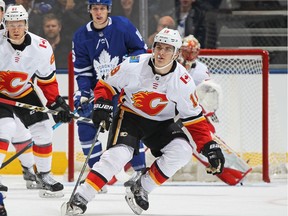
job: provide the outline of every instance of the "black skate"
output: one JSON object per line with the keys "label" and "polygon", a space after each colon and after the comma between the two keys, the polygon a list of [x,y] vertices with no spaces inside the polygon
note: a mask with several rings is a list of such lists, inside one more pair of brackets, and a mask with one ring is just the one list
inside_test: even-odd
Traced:
{"label": "black skate", "polygon": [[26,188],[29,189],[38,189],[37,179],[34,171],[33,167],[28,168],[24,166],[22,166],[22,169],[23,177],[26,182]]}
{"label": "black skate", "polygon": [[62,184],[53,179],[50,173],[50,172],[46,173],[37,173],[37,185],[40,190],[39,192],[39,196],[42,198],[59,198],[64,196],[64,193],[62,192],[63,188],[64,188]]}
{"label": "black skate", "polygon": [[65,203],[62,204],[61,209],[61,216],[73,216],[82,214],[86,211],[87,207],[87,203],[89,202],[78,193],[76,193],[73,197],[71,202]]}
{"label": "black skate", "polygon": [[128,181],[124,182],[124,187],[131,187],[134,183],[135,185],[135,183],[141,176],[143,174],[146,172],[146,167],[145,169],[137,171],[136,171],[132,174],[130,179]]}
{"label": "black skate", "polygon": [[0,192],[7,192],[8,191],[8,187],[4,185],[1,183],[0,184]]}
{"label": "black skate", "polygon": [[149,207],[148,196],[148,192],[142,187],[141,182],[141,176],[143,175],[137,175],[139,176],[137,180],[136,178],[134,182],[131,187],[126,187],[126,194],[125,199],[127,203],[131,209],[135,214],[139,215],[141,214],[143,210],[147,210]]}

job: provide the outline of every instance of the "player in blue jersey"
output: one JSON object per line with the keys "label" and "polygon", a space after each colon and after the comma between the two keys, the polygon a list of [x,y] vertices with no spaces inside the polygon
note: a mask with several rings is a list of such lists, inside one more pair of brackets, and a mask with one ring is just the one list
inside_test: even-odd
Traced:
{"label": "player in blue jersey", "polygon": [[[147,47],[141,35],[134,25],[126,18],[121,16],[109,16],[112,5],[112,0],[88,0],[88,11],[92,20],[77,30],[74,35],[73,40],[73,53],[74,71],[78,86],[78,90],[74,96],[74,104],[80,116],[89,117],[91,116],[93,105],[92,103],[85,103],[89,98],[93,97],[93,90],[96,84],[99,79],[105,79],[106,75],[121,62],[127,56],[135,56],[146,52]],[[92,144],[97,130],[93,124],[77,121],[78,133],[80,141],[84,154],[87,155]],[[145,160],[144,144],[140,143],[140,153],[132,159],[131,164],[135,171],[139,171],[146,167]],[[98,161],[102,153],[102,145],[100,141],[97,141],[87,165],[91,168],[96,161]],[[118,98],[114,97],[114,103],[116,107]]]}

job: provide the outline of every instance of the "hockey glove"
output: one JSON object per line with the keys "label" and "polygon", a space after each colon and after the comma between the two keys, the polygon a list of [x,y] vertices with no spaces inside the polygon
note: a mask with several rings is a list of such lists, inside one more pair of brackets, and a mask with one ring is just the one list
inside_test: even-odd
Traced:
{"label": "hockey glove", "polygon": [[[93,117],[92,119],[95,126],[95,127],[99,127],[100,122],[104,121],[103,129],[109,130],[110,125],[112,121],[113,108],[112,101],[106,99],[100,98],[95,102],[94,106]],[[103,132],[102,130],[101,132]]]}
{"label": "hockey glove", "polygon": [[89,103],[88,100],[89,100],[88,97],[83,96],[79,95],[75,95],[74,98],[74,107],[76,108],[78,115],[84,117],[89,118],[92,112],[93,108],[93,103]]}
{"label": "hockey glove", "polygon": [[215,175],[216,174],[221,174],[224,166],[225,160],[221,149],[219,145],[219,144],[214,141],[211,141],[204,145],[204,146],[202,150],[202,154],[207,157],[209,162],[210,166],[206,168],[207,173]]}
{"label": "hockey glove", "polygon": [[69,106],[67,104],[64,99],[60,96],[58,96],[55,101],[55,102],[51,104],[48,108],[59,112],[57,115],[53,115],[54,121],[57,123],[61,121],[62,122],[66,123],[71,121],[73,117],[73,115],[71,114]]}

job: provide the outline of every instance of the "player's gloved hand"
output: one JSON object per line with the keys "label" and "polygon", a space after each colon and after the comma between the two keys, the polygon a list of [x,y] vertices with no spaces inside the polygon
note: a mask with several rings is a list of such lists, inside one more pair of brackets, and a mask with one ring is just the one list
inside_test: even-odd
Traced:
{"label": "player's gloved hand", "polygon": [[210,167],[207,167],[206,170],[208,174],[213,174],[213,175],[222,173],[225,161],[222,151],[219,145],[219,144],[214,141],[211,141],[204,145],[204,146],[202,150],[202,154],[207,157],[210,165]]}
{"label": "player's gloved hand", "polygon": [[[94,106],[93,115],[92,119],[95,126],[98,127],[99,127],[100,122],[104,121],[103,129],[109,130],[110,125],[112,121],[113,108],[112,101],[103,98],[99,98],[95,103]],[[101,132],[103,132],[102,130]]]}
{"label": "player's gloved hand", "polygon": [[47,108],[54,110],[55,110],[59,112],[57,115],[53,115],[54,121],[57,123],[61,121],[62,122],[66,123],[71,121],[73,117],[73,116],[70,111],[70,109],[68,105],[65,101],[61,96],[58,96],[54,102]]}
{"label": "player's gloved hand", "polygon": [[87,97],[79,94],[74,96],[74,106],[76,109],[79,116],[86,117],[86,118],[90,117],[91,114],[93,109],[93,103],[89,103],[88,100],[89,100],[88,97]]}

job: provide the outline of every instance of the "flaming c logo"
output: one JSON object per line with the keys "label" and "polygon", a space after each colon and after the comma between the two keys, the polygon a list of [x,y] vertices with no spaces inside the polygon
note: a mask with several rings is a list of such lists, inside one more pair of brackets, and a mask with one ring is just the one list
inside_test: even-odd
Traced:
{"label": "flaming c logo", "polygon": [[137,108],[146,113],[153,116],[156,115],[162,111],[166,106],[168,101],[165,95],[164,94],[160,94],[153,92],[149,92],[145,91],[147,92],[139,92],[132,95],[133,105]]}
{"label": "flaming c logo", "polygon": [[1,92],[5,94],[13,93],[17,93],[24,85],[28,77],[28,74],[20,72],[2,71],[0,71],[0,92]]}

